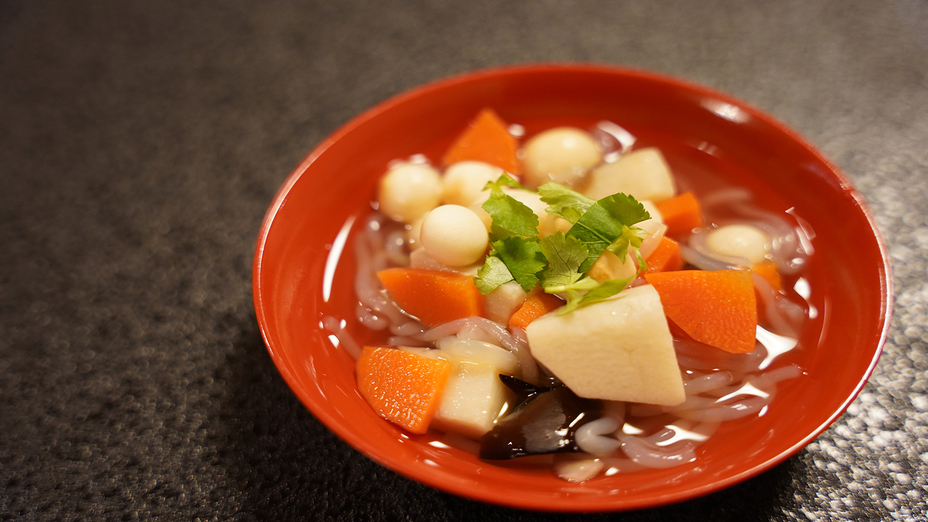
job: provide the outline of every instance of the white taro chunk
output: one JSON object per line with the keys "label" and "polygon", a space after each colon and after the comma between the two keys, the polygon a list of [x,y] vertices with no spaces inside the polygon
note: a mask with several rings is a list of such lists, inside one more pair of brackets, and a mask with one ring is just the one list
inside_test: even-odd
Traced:
{"label": "white taro chunk", "polygon": [[453,267],[465,266],[475,263],[485,255],[488,245],[488,233],[483,221],[470,209],[457,205],[442,205],[428,213],[422,223],[420,233],[420,241],[427,254],[438,262]]}
{"label": "white taro chunk", "polygon": [[484,300],[485,304],[485,313],[487,318],[498,323],[507,324],[512,316],[523,304],[527,298],[528,294],[518,283],[511,281],[501,285],[485,296]]}
{"label": "white taro chunk", "polygon": [[478,161],[461,161],[451,165],[446,169],[442,178],[443,188],[442,203],[453,204],[467,207],[473,204],[480,196],[488,182],[497,180],[505,171],[499,167]]}
{"label": "white taro chunk", "polygon": [[706,238],[706,246],[711,252],[725,256],[744,258],[752,265],[762,262],[771,250],[771,240],[765,233],[756,227],[744,224],[733,224],[720,227],[710,232]]}
{"label": "white taro chunk", "polygon": [[525,145],[523,162],[526,184],[535,187],[551,181],[570,186],[584,176],[592,168],[602,161],[601,148],[589,134],[579,129],[568,127],[559,127],[542,132],[528,140]]}
{"label": "white taro chunk", "polygon": [[518,361],[512,353],[500,347],[477,341],[464,341],[452,339],[440,343],[440,349],[402,347],[402,349],[425,357],[448,360],[454,367],[445,386],[439,407],[431,426],[437,429],[457,433],[476,440],[491,429],[509,395],[508,391],[499,378],[499,373],[512,374],[518,367]]}
{"label": "white taro chunk", "polygon": [[651,201],[645,200],[640,201],[649,214],[650,218],[634,225],[644,231],[642,244],[639,251],[646,260],[657,247],[666,232],[667,227],[663,223],[663,217],[657,207]]}
{"label": "white taro chunk", "polygon": [[669,167],[661,152],[655,148],[644,148],[625,155],[615,162],[601,165],[591,172],[584,193],[595,200],[617,193],[629,194],[639,200],[649,200],[657,203],[675,195],[675,183]]}
{"label": "white taro chunk", "polygon": [[530,323],[525,331],[534,357],[580,397],[673,406],[685,401],[685,392],[669,329],[658,294],[652,286],[644,285],[626,290],[612,298],[583,307],[564,315],[548,314]]}
{"label": "white taro chunk", "polygon": [[407,223],[412,223],[423,215],[437,206],[440,202],[443,190],[441,177],[438,171],[432,167],[424,164],[402,163],[391,169],[381,178],[378,195],[378,201],[382,212],[392,219]]}

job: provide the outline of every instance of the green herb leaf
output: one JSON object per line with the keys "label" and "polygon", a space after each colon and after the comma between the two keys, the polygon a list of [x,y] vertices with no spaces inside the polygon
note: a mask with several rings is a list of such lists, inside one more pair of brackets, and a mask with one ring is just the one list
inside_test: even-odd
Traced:
{"label": "green herb leaf", "polygon": [[544,238],[538,238],[538,218],[530,208],[504,192],[505,187],[523,189],[515,180],[505,175],[486,185],[491,195],[483,207],[493,218],[491,251],[474,281],[482,293],[487,294],[504,284],[514,280],[527,292],[540,283],[545,292],[559,294],[567,299],[561,313],[567,313],[581,306],[611,297],[620,292],[644,269],[644,260],[638,252],[639,272],[633,277],[600,283],[587,275],[591,266],[606,249],[623,259],[628,256],[628,248],[640,248],[643,230],[633,225],[651,217],[640,202],[625,194],[617,194],[596,201],[556,183],[546,183],[539,188],[540,199],[548,204],[547,212],[565,219],[574,224],[567,234],[560,232]]}
{"label": "green herb leaf", "polygon": [[634,240],[640,247],[640,238],[633,239],[638,229],[631,226],[651,217],[642,204],[630,196],[619,193],[602,199],[593,204],[570,229],[566,235],[578,238],[588,248],[588,258],[580,268],[581,272],[587,272],[599,256],[608,249],[624,260],[629,244]]}
{"label": "green herb leaf", "polygon": [[487,183],[485,189],[490,189],[490,197],[482,206],[492,218],[492,231],[493,240],[513,236],[522,236],[531,237],[539,234],[537,229],[539,222],[537,215],[527,206],[504,192],[503,187],[510,187],[518,189],[523,189],[519,183],[507,175],[503,175],[496,181]]}
{"label": "green herb leaf", "polygon": [[539,245],[548,263],[542,272],[542,286],[549,293],[565,292],[584,276],[577,270],[588,256],[587,248],[576,238],[566,236],[562,231],[539,240]]}
{"label": "green herb leaf", "polygon": [[580,272],[579,268],[588,257],[587,248],[577,239],[559,232],[553,235],[540,239],[539,244],[547,259],[548,265],[542,272],[541,284],[544,290],[549,293],[556,293],[565,297],[566,302],[560,313],[568,313],[577,307],[581,302],[585,292],[597,287],[598,283],[593,279]]}
{"label": "green herb leaf", "polygon": [[576,223],[580,218],[597,200],[590,198],[556,183],[547,183],[538,187],[538,192],[541,197],[541,200],[550,206],[545,210],[551,214],[564,218],[572,224]]}
{"label": "green herb leaf", "polygon": [[504,173],[494,181],[490,181],[485,185],[483,190],[491,190],[491,192],[499,189],[500,190],[504,187],[509,187],[519,189],[525,189],[516,179]]}
{"label": "green herb leaf", "polygon": [[584,294],[577,304],[578,307],[589,303],[606,299],[615,295],[623,290],[633,278],[608,280],[601,283]]}
{"label": "green herb leaf", "polygon": [[635,275],[627,278],[603,281],[603,282],[590,289],[580,297],[572,302],[568,302],[568,306],[565,306],[561,313],[566,313],[576,308],[598,301],[607,299],[619,293],[627,287],[630,282],[641,275],[646,268],[646,264],[642,255],[636,251],[638,264],[639,269]]}
{"label": "green herb leaf", "polygon": [[491,255],[486,258],[484,265],[478,271],[477,275],[474,279],[475,284],[479,290],[483,295],[487,295],[501,285],[514,280],[513,276],[504,262],[496,256]]}
{"label": "green herb leaf", "polygon": [[[491,263],[490,258],[496,258],[504,264],[507,270],[514,280],[527,292],[538,284],[538,273],[542,271],[547,263],[536,239],[513,236],[495,241],[490,245],[492,250],[486,260]],[[508,282],[503,280],[500,284]],[[495,272],[500,269],[494,268]]]}

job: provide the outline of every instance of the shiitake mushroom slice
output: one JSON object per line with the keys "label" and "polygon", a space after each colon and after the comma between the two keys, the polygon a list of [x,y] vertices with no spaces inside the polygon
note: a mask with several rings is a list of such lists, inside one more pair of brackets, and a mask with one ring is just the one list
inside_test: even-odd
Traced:
{"label": "shiitake mushroom slice", "polygon": [[531,455],[554,453],[566,453],[579,451],[575,441],[575,434],[578,426],[600,417],[598,401],[578,397],[564,385],[538,387],[506,375],[500,375],[501,380],[515,393],[520,402],[513,412],[499,420],[495,426],[481,438],[479,457],[490,460],[502,460]]}

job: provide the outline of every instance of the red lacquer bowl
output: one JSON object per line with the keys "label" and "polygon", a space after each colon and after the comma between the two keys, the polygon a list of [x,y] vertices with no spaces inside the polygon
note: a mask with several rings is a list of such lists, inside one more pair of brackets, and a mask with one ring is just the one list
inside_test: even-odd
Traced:
{"label": "red lacquer bowl", "polygon": [[[806,141],[772,117],[729,96],[688,82],[644,72],[592,65],[541,64],[480,71],[432,83],[398,95],[364,112],[319,144],[291,174],[271,204],[260,233],[254,265],[253,286],[257,318],[271,356],[288,385],[319,420],[355,448],[385,467],[435,488],[480,501],[527,509],[582,512],[637,509],[680,501],[716,491],[763,472],[796,453],[836,420],[860,391],[876,363],[889,326],[892,300],[890,266],[870,213],[845,176]],[[332,343],[319,323],[325,314],[344,320],[361,342],[375,338],[354,322],[353,270],[355,265],[350,236],[357,226],[352,217],[367,212],[378,180],[389,161],[421,153],[435,161],[480,109],[492,106],[506,121],[523,125],[528,134],[560,124],[588,127],[601,119],[615,122],[639,137],[639,143],[659,145],[678,178],[698,192],[710,190],[715,182],[745,186],[754,192],[758,206],[777,211],[792,209],[814,232],[814,253],[804,275],[812,291],[808,299],[819,313],[801,333],[801,350],[790,355],[808,374],[783,384],[766,415],[730,422],[699,448],[697,461],[680,467],[599,478],[580,484],[565,483],[549,470],[504,467],[480,460],[466,452],[438,444],[432,435],[410,436],[378,417],[357,392],[352,357]]]}

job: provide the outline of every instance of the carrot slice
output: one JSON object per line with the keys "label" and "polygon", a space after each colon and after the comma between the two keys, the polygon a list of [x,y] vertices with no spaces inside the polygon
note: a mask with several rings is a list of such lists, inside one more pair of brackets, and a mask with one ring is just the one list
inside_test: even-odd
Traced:
{"label": "carrot slice", "polygon": [[746,270],[730,270],[710,271],[687,270],[646,274],[645,278],[658,292],[667,317],[694,340],[716,347],[731,353],[746,353],[754,350],[757,321],[757,306],[751,272]]}
{"label": "carrot slice", "polygon": [[524,328],[534,320],[564,305],[564,301],[552,294],[539,290],[533,290],[528,296],[523,304],[512,316],[509,321],[509,326]]}
{"label": "carrot slice", "polygon": [[756,264],[752,268],[752,270],[768,282],[775,291],[779,292],[782,288],[782,284],[781,277],[774,262],[769,260],[766,260]]}
{"label": "carrot slice", "polygon": [[646,262],[647,266],[646,273],[664,272],[682,270],[683,264],[679,244],[675,241],[665,236],[663,236],[655,249],[647,259]]}
{"label": "carrot slice", "polygon": [[442,393],[452,369],[452,365],[448,360],[426,358],[400,349],[365,346],[356,363],[357,380],[360,393],[379,415],[413,433],[422,434],[426,432],[440,405]]}
{"label": "carrot slice", "polygon": [[666,234],[673,238],[682,238],[689,234],[693,228],[702,227],[704,223],[701,212],[701,208],[698,201],[691,192],[685,192],[674,197],[660,202],[657,207],[663,218],[664,224],[668,227]]}
{"label": "carrot slice", "polygon": [[468,160],[480,161],[497,166],[514,175],[519,175],[521,171],[521,165],[517,157],[518,142],[516,138],[509,133],[507,125],[492,109],[487,108],[482,110],[445,154],[442,161],[445,166],[461,161]]}
{"label": "carrot slice", "polygon": [[427,326],[436,326],[456,319],[484,315],[484,298],[475,285],[472,277],[451,272],[409,268],[390,268],[378,272],[377,276],[394,301],[407,313],[416,317]]}

